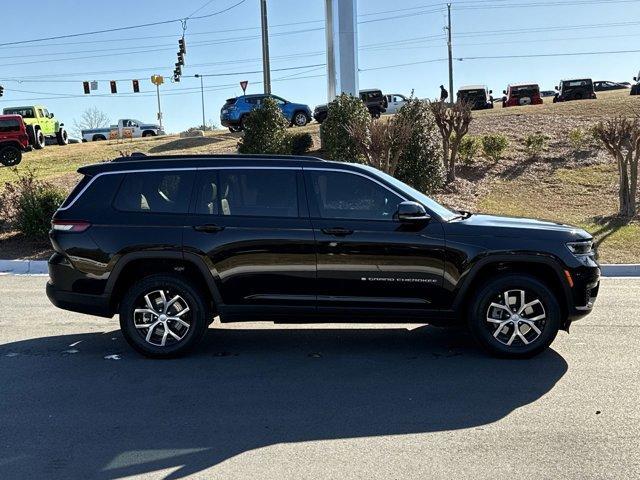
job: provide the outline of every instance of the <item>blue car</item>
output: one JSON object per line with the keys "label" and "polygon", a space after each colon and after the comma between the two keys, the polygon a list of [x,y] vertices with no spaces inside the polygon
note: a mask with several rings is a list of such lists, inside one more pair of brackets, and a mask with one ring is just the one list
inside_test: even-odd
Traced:
{"label": "blue car", "polygon": [[228,99],[221,110],[220,119],[223,126],[228,127],[231,132],[237,132],[243,129],[246,116],[253,110],[260,106],[264,98],[269,96],[277,102],[283,113],[292,126],[304,126],[312,119],[312,113],[308,105],[295,103],[290,102],[280,97],[274,95],[258,94],[248,95]]}

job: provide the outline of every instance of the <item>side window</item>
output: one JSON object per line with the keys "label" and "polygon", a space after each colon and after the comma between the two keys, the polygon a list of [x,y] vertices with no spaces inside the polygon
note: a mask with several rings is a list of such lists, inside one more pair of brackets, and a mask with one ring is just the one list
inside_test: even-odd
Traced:
{"label": "side window", "polygon": [[38,113],[39,118],[40,117],[44,117],[45,115],[44,116],[44,111],[41,109],[37,109]]}
{"label": "side window", "polygon": [[198,179],[197,183],[195,213],[203,215],[219,215],[218,173],[214,170],[206,170],[198,172]]}
{"label": "side window", "polygon": [[221,215],[246,216],[283,217],[298,217],[298,202],[296,170],[246,169],[238,170],[220,170],[218,193],[220,200],[220,211]]}
{"label": "side window", "polygon": [[313,194],[321,218],[376,220],[391,220],[399,205],[403,200],[402,198],[383,186],[367,178],[354,174],[343,172],[315,171],[308,171],[304,173],[310,177]]}
{"label": "side window", "polygon": [[160,172],[136,173],[129,173],[125,175],[114,203],[114,207],[118,210],[132,212],[161,213],[187,214],[193,179],[193,172],[189,171],[181,172],[172,172],[158,171]]}

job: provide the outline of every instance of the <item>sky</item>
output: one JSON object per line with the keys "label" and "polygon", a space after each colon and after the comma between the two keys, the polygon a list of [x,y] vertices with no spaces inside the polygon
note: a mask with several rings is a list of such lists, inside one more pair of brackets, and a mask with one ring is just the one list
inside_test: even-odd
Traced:
{"label": "sky", "polygon": [[[202,123],[200,80],[193,74],[212,75],[204,78],[206,122],[220,126],[219,112],[226,98],[241,95],[240,80],[249,80],[248,93],[262,93],[262,73],[259,0],[227,0],[111,0],[107,2],[48,0],[38,2],[37,16],[26,12],[21,2],[3,2],[0,44],[29,41],[12,45],[0,45],[0,84],[5,88],[0,107],[43,104],[70,128],[85,109],[96,106],[115,123],[118,118],[135,118],[144,122],[156,122],[157,104],[155,88],[150,81],[151,74],[165,75],[166,83],[160,87],[165,131],[177,132]],[[637,41],[640,22],[640,0],[452,0],[452,23],[455,88],[469,84],[485,84],[499,96],[508,83],[538,82],[542,89],[552,90],[561,78],[591,77],[595,80],[631,81],[640,69],[640,46]],[[439,84],[448,85],[447,49],[445,37],[446,5],[435,0],[358,0],[359,88],[380,88],[386,93],[414,94],[421,98],[437,97]],[[324,0],[268,0],[268,12],[273,93],[289,100],[314,106],[326,102]],[[31,40],[186,18],[187,53],[181,83],[169,82],[183,28],[179,20],[154,26],[35,42]],[[82,82],[98,80],[99,90],[84,96]],[[587,55],[583,52],[608,52],[638,49],[629,53]],[[132,93],[132,79],[140,79],[141,94]],[[117,80],[119,94],[110,94],[109,80]],[[230,8],[226,12],[204,18],[194,18]]]}

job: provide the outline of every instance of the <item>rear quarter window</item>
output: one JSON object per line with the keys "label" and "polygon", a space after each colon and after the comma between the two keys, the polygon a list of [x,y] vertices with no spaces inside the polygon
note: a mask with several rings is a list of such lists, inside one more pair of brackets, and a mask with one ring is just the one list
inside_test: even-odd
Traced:
{"label": "rear quarter window", "polygon": [[113,205],[116,210],[128,212],[151,213],[187,214],[189,205],[194,175],[192,171],[162,171],[160,172],[126,173],[123,179]]}
{"label": "rear quarter window", "polygon": [[0,132],[4,133],[11,132],[20,131],[20,122],[16,119],[0,119]]}

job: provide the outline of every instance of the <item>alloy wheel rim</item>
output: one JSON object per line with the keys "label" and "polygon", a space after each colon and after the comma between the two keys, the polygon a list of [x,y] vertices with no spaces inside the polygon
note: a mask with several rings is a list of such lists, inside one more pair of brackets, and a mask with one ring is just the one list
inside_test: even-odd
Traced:
{"label": "alloy wheel rim", "polygon": [[168,347],[180,343],[187,335],[191,327],[191,310],[188,304],[181,295],[175,293],[168,289],[159,289],[141,295],[136,303],[133,316],[134,327],[143,339],[148,343],[157,347]]}
{"label": "alloy wheel rim", "polygon": [[17,151],[8,151],[3,154],[2,158],[3,162],[2,163],[6,166],[12,166],[16,164],[18,160],[18,156],[19,156]]}
{"label": "alloy wheel rim", "polygon": [[297,114],[296,117],[296,124],[299,126],[303,126],[306,122],[306,117],[302,114]]}
{"label": "alloy wheel rim", "polygon": [[487,309],[485,326],[493,337],[499,342],[508,347],[524,347],[538,340],[542,334],[546,325],[546,311],[542,302],[535,294],[522,289],[513,289],[498,293]]}

